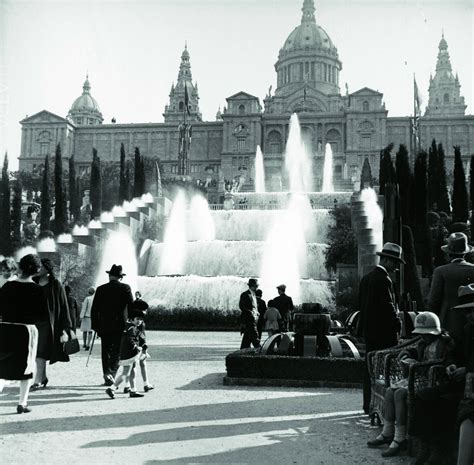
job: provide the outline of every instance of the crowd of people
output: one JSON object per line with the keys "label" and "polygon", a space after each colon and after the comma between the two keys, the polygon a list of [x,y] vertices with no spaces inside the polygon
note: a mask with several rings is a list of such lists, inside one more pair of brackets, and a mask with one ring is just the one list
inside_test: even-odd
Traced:
{"label": "crowd of people", "polygon": [[[31,411],[28,401],[30,391],[45,389],[49,383],[47,366],[59,362],[69,362],[71,353],[69,343],[75,339],[78,326],[83,333],[83,350],[92,350],[94,333],[101,338],[102,368],[107,396],[114,398],[113,392],[121,382],[125,383],[124,391],[131,397],[143,397],[135,389],[135,371],[139,364],[146,393],[155,388],[148,380],[146,361],[150,356],[147,349],[144,319],[148,306],[137,291],[133,300],[130,286],[121,282],[124,275],[121,265],[113,265],[109,271],[109,282],[95,289],[90,287],[80,309],[69,285],[64,286],[55,275],[52,261],[34,254],[22,256],[18,264],[10,257],[0,262],[0,351],[2,355],[0,362],[0,380],[20,381],[20,390],[16,413],[27,413]],[[120,364],[123,368],[121,375],[115,378]]]}
{"label": "crowd of people", "polygon": [[[474,266],[465,260],[465,255],[472,250],[464,233],[452,233],[442,248],[449,258],[449,263],[435,269],[428,299],[428,310],[417,314],[411,336],[420,338],[417,343],[400,350],[397,357],[400,364],[405,367],[406,377],[392,383],[385,393],[382,433],[367,443],[369,447],[389,446],[381,453],[383,457],[395,456],[407,447],[407,401],[409,368],[416,362],[436,361],[444,365],[448,382],[418,389],[414,401],[417,407],[411,433],[418,438],[416,465],[442,465],[449,459],[449,443],[454,431],[459,431],[458,465],[472,465],[474,461],[474,403],[472,382],[474,370]],[[403,262],[401,246],[393,243],[386,243],[378,254],[380,258],[379,264],[361,279],[359,290],[359,305],[360,315],[356,334],[365,340],[367,353],[397,346],[402,325],[397,308],[395,290],[390,276]],[[367,365],[363,389],[363,408],[366,413],[370,413],[371,385],[369,372]]]}

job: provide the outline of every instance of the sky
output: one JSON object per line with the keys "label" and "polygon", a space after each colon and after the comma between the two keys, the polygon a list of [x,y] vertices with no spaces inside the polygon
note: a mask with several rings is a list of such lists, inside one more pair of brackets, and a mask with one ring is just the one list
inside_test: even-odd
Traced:
{"label": "sky", "polygon": [[[275,62],[287,36],[300,23],[303,0],[95,0],[87,1],[65,0],[0,0],[0,154],[8,150],[11,169],[17,169],[21,138],[20,120],[44,109],[65,117],[72,103],[82,92],[82,86],[88,71],[92,95],[98,102],[106,123],[115,117],[118,123],[162,122],[172,82],[176,82],[182,52],[186,41],[190,52],[193,80],[198,82],[201,112],[204,120],[214,121],[217,110],[226,104],[226,98],[242,90],[263,99],[270,85],[276,88]],[[427,101],[430,72],[434,74],[439,42],[443,31],[448,44],[453,71],[458,73],[469,115],[473,113],[474,75],[474,0],[315,0],[316,21],[329,35],[337,48],[343,68],[340,77],[341,93],[345,92],[346,81],[351,93],[365,86],[383,93],[389,116],[411,115],[413,111],[413,73],[416,77],[424,105]]]}

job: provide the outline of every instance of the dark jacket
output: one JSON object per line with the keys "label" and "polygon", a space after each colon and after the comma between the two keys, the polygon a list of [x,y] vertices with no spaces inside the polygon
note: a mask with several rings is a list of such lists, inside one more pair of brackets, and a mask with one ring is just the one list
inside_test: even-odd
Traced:
{"label": "dark jacket", "polygon": [[126,321],[121,340],[120,349],[120,360],[127,360],[137,355],[139,351],[139,338],[140,330],[135,324],[130,321]]}
{"label": "dark jacket", "polygon": [[[447,366],[455,362],[456,349],[454,341],[446,332],[443,332],[433,343],[427,344],[422,338],[415,347],[409,348],[403,351],[410,357],[420,362],[425,362],[442,359],[445,366]],[[433,347],[433,353],[426,352],[428,346]],[[434,347],[430,344],[435,344]]]}
{"label": "dark jacket", "polygon": [[239,307],[241,311],[241,320],[242,324],[247,325],[252,325],[257,323],[258,317],[258,309],[253,307],[253,301],[250,290],[247,290],[240,295],[239,303]]}
{"label": "dark jacket", "polygon": [[70,318],[73,330],[74,329],[76,329],[80,320],[79,316],[80,312],[79,311],[79,307],[76,298],[72,295],[71,294],[67,296],[67,300],[70,314]]}
{"label": "dark jacket", "polygon": [[294,307],[293,302],[291,297],[283,293],[279,295],[273,299],[273,304],[272,306],[278,309],[282,318],[286,320],[287,318],[288,320],[288,314],[289,312],[294,310]]}
{"label": "dark jacket", "polygon": [[380,349],[393,346],[397,344],[398,334],[401,328],[401,323],[396,311],[395,300],[395,295],[392,282],[387,272],[383,269],[377,266],[362,278],[359,288],[359,305],[360,315],[357,332],[357,335],[365,338],[368,345],[371,349]]}
{"label": "dark jacket", "polygon": [[91,322],[92,328],[99,335],[108,333],[121,332],[124,330],[127,319],[129,306],[133,303],[133,298],[130,286],[115,280],[98,287],[95,293],[91,311]]}
{"label": "dark jacket", "polygon": [[463,311],[456,310],[450,310],[458,304],[458,289],[460,285],[464,286],[474,282],[474,265],[463,260],[457,260],[448,264],[438,267],[434,270],[430,290],[428,301],[428,309],[439,316],[442,328],[446,329],[453,338],[457,341],[462,338],[463,327],[466,322]]}

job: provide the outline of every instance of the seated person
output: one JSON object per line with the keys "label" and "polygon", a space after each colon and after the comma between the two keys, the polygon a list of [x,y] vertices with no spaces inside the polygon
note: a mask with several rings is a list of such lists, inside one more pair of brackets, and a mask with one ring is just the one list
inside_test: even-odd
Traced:
{"label": "seated person", "polygon": [[[437,315],[431,312],[421,312],[416,317],[413,335],[421,335],[422,339],[416,347],[403,350],[398,356],[398,360],[406,368],[407,376],[409,366],[415,363],[441,359],[446,360],[447,364],[453,360],[454,343],[450,336],[441,330],[440,321]],[[408,379],[404,378],[388,387],[385,396],[385,411],[383,421],[383,430],[374,440],[368,441],[367,446],[374,447],[389,444],[388,448],[382,453],[383,458],[397,455],[407,444],[406,440]]]}

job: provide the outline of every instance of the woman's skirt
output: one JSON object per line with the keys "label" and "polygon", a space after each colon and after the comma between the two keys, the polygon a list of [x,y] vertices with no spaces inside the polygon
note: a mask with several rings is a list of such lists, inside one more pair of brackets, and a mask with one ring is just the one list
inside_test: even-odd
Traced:
{"label": "woman's skirt", "polygon": [[84,317],[81,322],[80,329],[80,331],[85,332],[87,332],[92,331],[91,324],[91,318],[89,317]]}
{"label": "woman's skirt", "polygon": [[38,333],[37,328],[33,325],[10,323],[0,323],[0,378],[8,380],[20,380],[32,378],[35,367],[38,339]]}
{"label": "woman's skirt", "polygon": [[42,359],[50,360],[52,351],[53,337],[50,322],[48,321],[43,321],[35,324],[38,330],[38,342],[37,357]]}
{"label": "woman's skirt", "polygon": [[133,357],[128,359],[122,360],[120,360],[119,365],[122,366],[131,366],[135,363],[139,362],[139,360],[141,352],[139,352]]}

